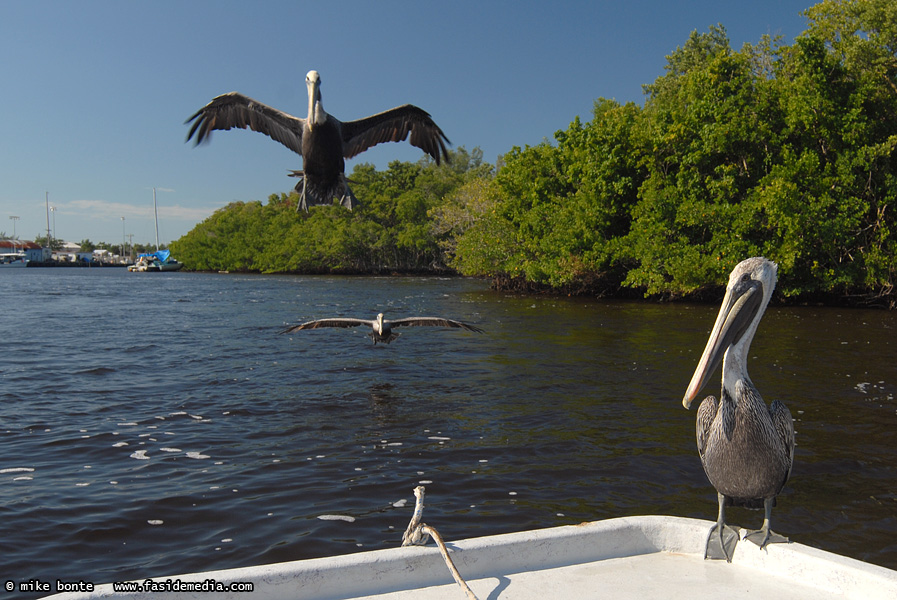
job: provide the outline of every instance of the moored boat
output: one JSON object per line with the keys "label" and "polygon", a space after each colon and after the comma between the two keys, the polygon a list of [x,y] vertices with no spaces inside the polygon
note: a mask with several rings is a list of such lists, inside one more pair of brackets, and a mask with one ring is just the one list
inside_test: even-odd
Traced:
{"label": "moored boat", "polygon": [[[140,254],[135,264],[128,266],[128,271],[133,272],[149,272],[176,271],[182,268],[183,264],[170,257],[170,250],[158,250],[153,253]],[[153,187],[153,204],[155,227],[155,236],[156,248],[159,248],[158,217],[156,198],[156,189]]]}
{"label": "moored boat", "polygon": [[[639,516],[449,542],[451,559],[478,598],[565,599],[594,598],[740,599],[779,598],[818,600],[826,598],[897,599],[897,572],[797,543],[770,544],[764,549],[743,540],[736,545],[731,563],[703,558],[711,521],[665,516]],[[461,599],[465,595],[455,583],[438,549],[431,544],[371,551],[347,555],[258,566],[163,577],[131,582],[126,593],[121,585],[104,584],[88,592],[70,592],[53,596],[58,600],[116,598],[165,600],[195,598],[203,591],[217,591],[215,598],[245,598],[250,590],[252,597],[317,599],[356,598],[401,599]]]}
{"label": "moored boat", "polygon": [[135,264],[128,266],[128,271],[137,272],[147,272],[176,271],[182,268],[183,264],[170,257],[170,250],[161,250],[153,253],[140,254]]}
{"label": "moored boat", "polygon": [[24,253],[13,253],[11,254],[0,254],[0,268],[9,268],[26,267],[29,261]]}

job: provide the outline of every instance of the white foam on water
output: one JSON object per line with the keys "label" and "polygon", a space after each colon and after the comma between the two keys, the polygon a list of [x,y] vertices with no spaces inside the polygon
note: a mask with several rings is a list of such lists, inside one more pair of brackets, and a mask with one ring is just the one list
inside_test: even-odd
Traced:
{"label": "white foam on water", "polygon": [[437,441],[448,441],[452,439],[450,437],[438,436],[430,436],[426,439]]}
{"label": "white foam on water", "polygon": [[164,521],[159,519],[151,519],[147,521],[148,524],[156,526],[161,525],[162,525]]}
{"label": "white foam on water", "polygon": [[133,458],[140,460],[148,460],[151,458],[148,456],[146,456],[147,450],[138,450],[136,451],[129,456]]}
{"label": "white foam on water", "polygon": [[211,457],[209,455],[205,455],[198,452],[187,452],[186,455],[188,458],[197,459],[207,459]]}
{"label": "white foam on water", "polygon": [[355,517],[344,515],[324,514],[326,515],[319,515],[317,518],[321,520],[340,521],[350,522],[350,523],[355,521]]}
{"label": "white foam on water", "polygon": [[161,450],[159,451],[173,453],[182,452],[182,450],[178,448],[164,447],[159,449]]}
{"label": "white foam on water", "polygon": [[127,442],[121,441],[123,442],[118,442],[114,444],[113,443],[113,447],[121,447],[129,445]]}
{"label": "white foam on water", "polygon": [[136,426],[139,424],[135,422],[125,422],[123,423],[119,423],[116,425],[121,426]]}
{"label": "white foam on water", "polygon": [[35,468],[21,467],[14,467],[12,468],[8,468],[0,469],[0,474],[4,473],[25,472],[33,472]]}
{"label": "white foam on water", "polygon": [[407,499],[402,499],[393,503],[392,502],[392,506],[396,508],[401,508],[407,505]]}

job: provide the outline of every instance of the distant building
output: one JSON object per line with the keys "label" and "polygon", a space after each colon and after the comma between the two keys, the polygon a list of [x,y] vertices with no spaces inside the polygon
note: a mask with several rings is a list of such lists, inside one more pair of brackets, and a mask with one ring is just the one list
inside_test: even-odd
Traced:
{"label": "distant building", "polygon": [[0,254],[13,254],[24,253],[27,260],[31,261],[40,262],[48,259],[50,254],[49,248],[46,250],[39,245],[32,241],[28,241],[9,239],[0,239]]}

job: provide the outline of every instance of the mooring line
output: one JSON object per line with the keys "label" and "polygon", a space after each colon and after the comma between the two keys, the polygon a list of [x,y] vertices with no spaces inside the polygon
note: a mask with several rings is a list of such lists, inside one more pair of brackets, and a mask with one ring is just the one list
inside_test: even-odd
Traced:
{"label": "mooring line", "polygon": [[436,529],[421,522],[424,504],[425,487],[417,486],[414,490],[416,501],[414,512],[411,520],[403,536],[402,546],[417,545],[425,545],[428,537],[432,537],[439,549],[447,566],[456,582],[467,595],[468,600],[479,600],[461,576],[450,556],[447,548],[441,536]]}

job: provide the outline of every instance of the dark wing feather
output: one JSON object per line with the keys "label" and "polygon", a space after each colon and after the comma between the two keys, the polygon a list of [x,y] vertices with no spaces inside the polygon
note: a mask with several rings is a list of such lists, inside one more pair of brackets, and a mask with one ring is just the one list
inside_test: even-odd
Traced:
{"label": "dark wing feather", "polygon": [[247,128],[265,134],[298,154],[302,155],[302,135],[305,119],[298,118],[254,100],[237,92],[231,92],[217,97],[189,118],[185,124],[195,120],[187,136],[187,142],[196,134],[195,145],[208,141],[213,130],[228,130],[234,128]]}
{"label": "dark wing feather", "polygon": [[782,487],[788,481],[793,464],[793,460],[795,441],[793,419],[789,409],[780,400],[774,400],[769,409],[770,416],[777,433],[784,445],[784,451],[787,453],[788,469],[785,479],[782,483]]}
{"label": "dark wing feather", "polygon": [[290,327],[280,333],[289,333],[300,330],[309,329],[313,329],[325,327],[353,327],[361,325],[373,326],[373,322],[369,320],[354,318],[328,318],[326,319],[314,320]]}
{"label": "dark wing feather", "polygon": [[366,118],[342,123],[343,147],[343,158],[351,158],[373,146],[385,142],[403,142],[410,134],[410,143],[426,152],[439,164],[442,158],[449,159],[446,147],[449,140],[427,112],[413,105],[407,104],[374,115]]}
{"label": "dark wing feather", "polygon": [[393,320],[388,321],[393,327],[406,326],[432,326],[460,328],[480,333],[484,333],[484,330],[476,326],[462,322],[450,319],[435,317],[411,317]]}
{"label": "dark wing feather", "polygon": [[707,396],[701,403],[697,412],[696,425],[696,435],[699,454],[703,462],[705,453],[711,432],[711,426],[719,408],[719,403],[715,396]]}

